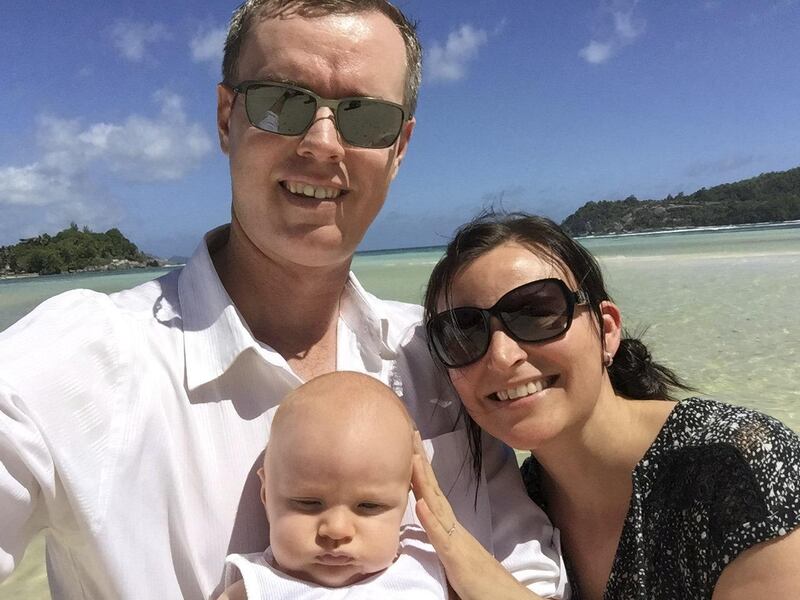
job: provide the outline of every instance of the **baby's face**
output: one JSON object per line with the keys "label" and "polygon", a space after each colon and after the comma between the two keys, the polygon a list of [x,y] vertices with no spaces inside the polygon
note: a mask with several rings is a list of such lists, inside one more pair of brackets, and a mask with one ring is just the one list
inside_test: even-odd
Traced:
{"label": "baby's face", "polygon": [[383,423],[372,422],[367,426],[351,423],[343,428],[307,427],[301,423],[282,435],[265,463],[265,505],[270,525],[270,544],[278,568],[295,577],[330,587],[347,586],[389,567],[397,555],[400,524],[408,501],[411,463],[411,456],[399,435],[409,439],[408,426],[399,432]]}

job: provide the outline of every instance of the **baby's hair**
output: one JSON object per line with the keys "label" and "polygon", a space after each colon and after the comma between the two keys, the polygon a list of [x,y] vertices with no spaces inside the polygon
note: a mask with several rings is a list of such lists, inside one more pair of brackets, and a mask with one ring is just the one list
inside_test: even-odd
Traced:
{"label": "baby's hair", "polygon": [[293,412],[307,403],[319,403],[320,407],[336,406],[337,411],[354,410],[368,418],[378,418],[385,419],[387,415],[386,410],[392,407],[399,412],[408,425],[412,436],[415,426],[404,404],[391,388],[378,380],[365,374],[351,371],[337,371],[316,377],[287,393],[278,407],[271,424],[270,438],[280,431],[285,420],[289,419]]}

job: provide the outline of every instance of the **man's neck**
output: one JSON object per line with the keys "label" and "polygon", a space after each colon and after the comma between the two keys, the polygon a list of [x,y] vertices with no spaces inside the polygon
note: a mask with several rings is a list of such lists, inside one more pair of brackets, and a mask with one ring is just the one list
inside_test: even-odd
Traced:
{"label": "man's neck", "polygon": [[275,260],[258,251],[245,236],[232,227],[228,241],[212,252],[212,260],[223,285],[255,337],[275,350],[285,358],[296,374],[305,380],[336,369],[336,338],[340,298],[349,274],[349,261],[335,266],[311,267]]}

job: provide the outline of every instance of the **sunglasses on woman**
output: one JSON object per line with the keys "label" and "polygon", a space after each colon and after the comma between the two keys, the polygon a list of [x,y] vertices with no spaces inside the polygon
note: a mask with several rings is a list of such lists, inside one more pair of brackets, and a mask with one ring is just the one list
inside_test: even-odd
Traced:
{"label": "sunglasses on woman", "polygon": [[561,279],[548,278],[527,283],[511,290],[501,297],[491,308],[459,307],[441,312],[430,319],[427,328],[430,348],[447,368],[459,368],[474,363],[485,355],[490,345],[492,331],[490,321],[492,316],[496,317],[510,337],[520,342],[543,342],[564,334],[571,327],[575,306],[588,304],[588,298],[582,290],[572,292]]}
{"label": "sunglasses on woman", "polygon": [[369,97],[350,97],[338,99],[323,98],[309,90],[293,85],[268,81],[245,81],[232,88],[235,93],[244,95],[246,114],[251,125],[261,130],[287,136],[297,136],[306,132],[312,124],[320,107],[329,107],[335,114],[335,125],[343,140],[353,146],[373,149],[386,148],[392,145],[398,137],[407,118],[405,107],[385,100]]}

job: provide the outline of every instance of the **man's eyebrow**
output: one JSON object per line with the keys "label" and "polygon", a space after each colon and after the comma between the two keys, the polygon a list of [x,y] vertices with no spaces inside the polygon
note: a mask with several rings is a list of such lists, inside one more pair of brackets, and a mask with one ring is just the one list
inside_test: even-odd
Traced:
{"label": "man's eyebrow", "polygon": [[[256,81],[267,81],[300,87],[318,94],[313,85],[310,85],[302,81],[278,75],[266,73],[262,73],[257,76]],[[356,98],[376,97],[380,98],[382,96],[376,96],[366,93],[362,90],[353,89],[349,92],[336,97],[341,98],[349,97]]]}
{"label": "man's eyebrow", "polygon": [[258,76],[257,80],[262,81],[268,81],[301,87],[308,89],[311,89],[305,85],[298,81],[290,78],[268,73],[264,74],[263,73]]}

